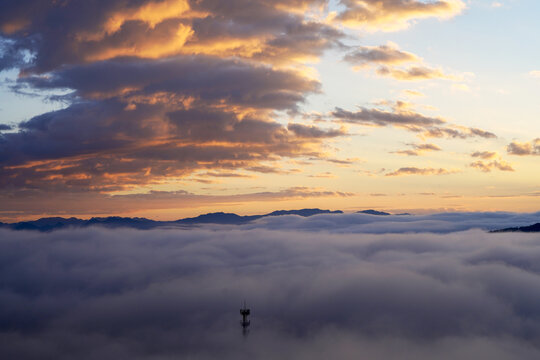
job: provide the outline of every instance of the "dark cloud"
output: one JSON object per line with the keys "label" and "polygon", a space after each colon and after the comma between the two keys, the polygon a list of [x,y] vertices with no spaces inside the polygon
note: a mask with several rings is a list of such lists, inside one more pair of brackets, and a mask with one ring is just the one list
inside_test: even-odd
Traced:
{"label": "dark cloud", "polygon": [[325,130],[313,125],[294,124],[292,123],[288,125],[288,129],[294,133],[300,138],[324,138],[341,136],[346,135],[346,131],[343,129],[333,129]]}
{"label": "dark cloud", "polygon": [[353,112],[338,108],[331,114],[340,121],[351,123],[356,123],[365,125],[386,126],[390,125],[403,127],[408,126],[413,126],[426,127],[440,125],[445,123],[445,120],[440,118],[428,117],[419,113],[406,111],[406,112],[389,111],[377,109],[371,109],[362,107],[359,111]]}
{"label": "dark cloud", "polygon": [[13,127],[7,124],[0,124],[0,131],[11,130],[12,128]]}
{"label": "dark cloud", "polygon": [[[283,230],[266,230],[261,228],[214,226],[191,230],[169,230],[149,231],[89,229],[59,231],[47,234],[0,230],[0,254],[2,269],[0,288],[0,353],[3,358],[35,359],[47,356],[57,359],[147,359],[170,358],[224,359],[255,358],[259,359],[296,358],[300,359],[355,358],[361,353],[372,359],[536,359],[540,354],[540,291],[539,248],[534,234],[491,234],[478,230],[441,235],[424,233],[383,235],[357,234],[336,225],[335,232],[292,230],[300,224],[331,229],[330,223],[352,224],[365,219],[381,231],[389,225],[379,217],[359,214],[316,216],[306,219],[295,216],[274,217]],[[451,227],[483,219],[508,221],[517,214],[442,214],[419,222],[414,226],[428,228],[446,222]],[[241,334],[238,309],[244,298],[252,309],[250,334],[245,338]],[[391,221],[408,222],[403,215]]]}
{"label": "dark cloud", "polygon": [[383,45],[375,47],[366,46],[360,47],[349,53],[344,58],[344,60],[355,66],[359,66],[360,67],[372,64],[397,64],[409,62],[416,62],[420,59],[415,55],[411,53],[399,50],[396,46],[390,44],[388,45]]}
{"label": "dark cloud", "polygon": [[217,57],[197,56],[190,56],[155,60],[128,58],[93,63],[88,65],[63,68],[44,77],[38,76],[27,77],[20,80],[38,89],[67,88],[75,90],[77,95],[85,98],[104,99],[116,97],[130,103],[145,102],[174,101],[181,102],[190,100],[196,103],[231,105],[250,107],[261,109],[294,109],[298,103],[303,101],[307,94],[319,91],[320,84],[316,80],[307,79],[292,71],[274,70],[267,66],[259,66],[236,60],[224,60]]}
{"label": "dark cloud", "polygon": [[344,131],[290,124],[290,129],[276,121],[279,111],[298,112],[307,95],[320,91],[320,83],[306,75],[298,65],[306,58],[317,57],[326,49],[339,45],[343,34],[332,25],[307,19],[302,12],[326,6],[326,1],[312,0],[292,1],[229,1],[225,7],[221,1],[147,0],[103,0],[48,2],[25,0],[0,4],[1,68],[20,68],[17,87],[39,92],[62,89],[71,92],[61,98],[68,103],[65,109],[42,114],[20,124],[18,132],[3,134],[0,140],[0,187],[13,191],[19,189],[43,189],[103,192],[153,184],[166,177],[185,177],[197,171],[250,169],[254,171],[265,166],[262,162],[275,162],[285,157],[320,156],[319,148],[327,138],[344,135]]}
{"label": "dark cloud", "polygon": [[284,157],[319,156],[317,146],[322,139],[343,135],[342,130],[322,130],[315,127],[304,127],[291,125],[291,132],[279,123],[256,114],[240,116],[234,112],[198,108],[170,111],[168,104],[137,104],[137,111],[132,111],[119,100],[93,100],[74,104],[65,109],[40,115],[20,124],[18,132],[3,134],[0,142],[1,186],[14,188],[59,187],[92,190],[111,190],[141,184],[147,184],[167,176],[183,176],[202,169],[257,169],[261,162],[278,160]]}
{"label": "dark cloud", "polygon": [[511,143],[507,146],[507,152],[512,155],[524,156],[527,155],[540,155],[540,138],[538,138],[531,141],[532,142],[527,142],[523,143],[515,141]]}
{"label": "dark cloud", "polygon": [[[50,2],[25,0],[16,2],[4,2],[1,7],[0,30],[6,38],[14,42],[13,47],[24,47],[36,56],[27,67],[26,72],[46,72],[67,64],[78,64],[124,56],[136,56],[152,58],[182,54],[186,55],[199,54],[240,57],[275,62],[289,61],[301,56],[318,56],[327,48],[338,46],[343,34],[327,23],[305,21],[301,12],[310,6],[326,6],[326,1],[314,0],[293,2],[287,1],[257,1],[241,0],[229,1],[226,7],[214,0],[195,1],[179,0],[89,0],[82,4],[76,1]],[[39,39],[32,44],[28,44],[29,37]]]}
{"label": "dark cloud", "polygon": [[471,136],[476,136],[484,138],[494,138],[498,137],[494,134],[490,132],[480,129],[470,127],[472,128],[468,128],[468,130]]}
{"label": "dark cloud", "polygon": [[371,108],[361,107],[356,111],[350,111],[340,108],[336,108],[331,114],[336,121],[347,123],[370,126],[391,126],[408,130],[417,133],[423,138],[459,138],[463,139],[471,137],[496,138],[495,134],[480,129],[460,126],[448,123],[446,119],[439,117],[426,116],[418,112],[413,109],[413,104],[402,101],[391,102],[384,101],[380,103],[384,108]]}
{"label": "dark cloud", "polygon": [[464,139],[470,137],[479,137],[488,139],[497,138],[495,134],[490,132],[475,128],[457,126],[456,128],[432,128],[428,129],[423,135],[426,137],[441,138],[445,137],[454,138],[459,138]]}
{"label": "dark cloud", "polygon": [[16,45],[14,41],[11,41],[7,39],[3,39],[0,35],[0,72],[5,70],[9,70],[13,68],[18,68],[26,64],[26,55],[22,46]]}

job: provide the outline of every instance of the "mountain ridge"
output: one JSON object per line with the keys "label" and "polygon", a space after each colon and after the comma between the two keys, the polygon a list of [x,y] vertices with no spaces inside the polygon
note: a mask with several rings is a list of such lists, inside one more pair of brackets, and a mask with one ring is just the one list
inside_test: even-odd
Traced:
{"label": "mountain ridge", "polygon": [[218,212],[202,214],[195,217],[191,217],[170,221],[163,221],[155,220],[139,217],[121,217],[117,216],[103,217],[93,217],[86,220],[73,217],[66,218],[60,217],[46,217],[35,220],[10,223],[6,223],[0,222],[0,228],[6,228],[14,230],[31,230],[45,232],[71,227],[81,227],[98,226],[111,228],[124,227],[146,230],[166,226],[191,226],[201,224],[212,224],[235,225],[245,224],[258,219],[271,216],[294,215],[306,217],[321,214],[343,214],[342,210],[324,210],[316,208],[310,209],[288,210],[279,210],[269,213],[261,215],[239,215],[232,213]]}
{"label": "mountain ridge", "polygon": [[540,223],[535,223],[535,224],[527,226],[513,227],[500,229],[491,231],[491,233],[512,232],[540,232]]}

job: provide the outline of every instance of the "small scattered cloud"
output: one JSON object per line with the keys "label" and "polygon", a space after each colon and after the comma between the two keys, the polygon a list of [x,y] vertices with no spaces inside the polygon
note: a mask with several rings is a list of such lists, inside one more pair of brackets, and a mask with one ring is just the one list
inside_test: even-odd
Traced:
{"label": "small scattered cloud", "polygon": [[251,175],[234,172],[204,172],[206,173],[196,174],[199,176],[217,177],[232,178],[251,178],[255,177]]}
{"label": "small scattered cloud", "polygon": [[489,151],[475,151],[469,155],[474,158],[481,159],[473,162],[469,164],[470,167],[475,168],[483,172],[490,172],[494,169],[497,169],[501,171],[508,171],[512,172],[515,171],[510,163],[507,162],[502,159],[497,152]]}
{"label": "small scattered cloud", "polygon": [[[356,71],[364,69],[376,67],[375,73],[380,76],[387,77],[403,81],[414,81],[434,79],[458,80],[464,76],[459,77],[455,75],[448,74],[441,69],[434,68],[425,64],[420,57],[412,53],[400,50],[397,44],[390,42],[388,44],[379,46],[361,46],[344,56],[344,60],[351,64]],[[404,67],[404,64],[410,64]]]}
{"label": "small scattered cloud", "polygon": [[376,73],[381,76],[393,78],[397,80],[410,81],[414,81],[434,79],[457,80],[458,78],[453,75],[447,74],[441,69],[432,68],[427,66],[414,66],[404,69],[396,68],[385,66],[381,66],[377,68]]}
{"label": "small scattered cloud", "polygon": [[312,158],[309,160],[314,161],[323,161],[338,165],[338,166],[347,167],[351,165],[363,162],[365,161],[360,158],[353,157],[355,158]]}
{"label": "small scattered cloud", "polygon": [[441,151],[442,149],[436,145],[434,144],[429,143],[426,143],[422,144],[407,144],[413,149],[401,150],[393,152],[394,153],[402,155],[413,156],[418,156],[425,152],[436,151]]}
{"label": "small scattered cloud", "polygon": [[485,159],[485,160],[492,159],[498,156],[498,153],[496,152],[484,151],[478,151],[471,153],[471,157]]}
{"label": "small scattered cloud", "polygon": [[529,71],[529,75],[534,78],[540,79],[540,70],[534,70],[530,72]]}
{"label": "small scattered cloud", "polygon": [[496,138],[496,135],[488,131],[476,128],[460,126],[451,124],[445,119],[441,117],[426,116],[414,110],[413,104],[409,102],[401,101],[392,102],[388,101],[378,102],[383,108],[373,108],[361,107],[356,111],[350,111],[337,107],[331,114],[336,121],[346,123],[369,126],[376,126],[380,127],[391,126],[404,129],[418,134],[422,138],[461,138],[463,139],[472,137],[491,138]]}
{"label": "small scattered cloud", "polygon": [[355,50],[345,55],[344,59],[355,67],[360,68],[375,64],[380,64],[393,65],[411,62],[418,62],[422,60],[414,54],[400,50],[396,44],[392,43],[388,43],[387,45],[375,46],[364,46],[356,48]]}
{"label": "small scattered cloud", "polygon": [[459,138],[464,139],[470,137],[479,137],[488,139],[497,138],[495,134],[491,132],[476,128],[468,127],[456,126],[451,127],[437,127],[431,128],[426,130],[422,135],[428,138]]}
{"label": "small scattered cloud", "polygon": [[402,92],[405,96],[410,97],[425,97],[425,94],[419,91],[413,90],[403,90]]}
{"label": "small scattered cloud", "polygon": [[507,171],[511,172],[515,171],[512,166],[508,163],[502,160],[485,161],[479,160],[470,164],[469,166],[477,169],[483,172],[490,172],[494,169],[497,169],[501,171]]}
{"label": "small scattered cloud", "polygon": [[529,142],[521,142],[513,141],[507,146],[507,150],[508,154],[521,156],[532,155],[540,155],[540,138],[537,138]]}
{"label": "small scattered cloud", "polygon": [[347,130],[343,127],[339,129],[322,129],[316,126],[312,125],[306,125],[295,123],[290,123],[287,128],[294,133],[297,137],[302,138],[312,138],[316,139],[323,138],[330,138],[334,137],[343,136],[347,134]]}
{"label": "small scattered cloud", "polygon": [[391,172],[384,175],[389,177],[396,176],[419,175],[427,176],[438,175],[444,175],[453,174],[459,171],[453,170],[449,170],[442,168],[429,168],[407,167],[403,167]]}
{"label": "small scattered cloud", "polygon": [[309,177],[316,178],[334,178],[338,177],[334,174],[330,172],[325,172],[316,174],[312,175],[309,175]]}

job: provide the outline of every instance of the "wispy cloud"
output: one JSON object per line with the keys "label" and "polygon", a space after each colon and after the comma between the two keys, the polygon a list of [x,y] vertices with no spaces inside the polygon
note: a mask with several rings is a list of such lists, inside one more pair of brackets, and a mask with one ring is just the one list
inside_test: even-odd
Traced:
{"label": "wispy cloud", "polygon": [[479,158],[488,160],[491,159],[492,159],[498,156],[498,153],[496,152],[484,151],[476,151],[471,154],[471,157]]}
{"label": "wispy cloud", "polygon": [[376,74],[383,76],[391,77],[398,80],[413,81],[433,79],[443,79],[454,80],[458,79],[457,77],[452,75],[446,74],[440,69],[431,68],[426,66],[413,66],[405,69],[395,68],[386,66],[382,66],[376,69]]}
{"label": "wispy cloud", "polygon": [[413,149],[401,150],[393,152],[394,153],[402,155],[414,156],[418,156],[424,153],[424,152],[437,151],[441,151],[442,149],[436,145],[434,144],[429,143],[426,143],[422,144],[407,144]]}
{"label": "wispy cloud", "polygon": [[424,97],[425,95],[425,94],[419,91],[413,90],[404,90],[403,93],[405,96],[412,97]]}
{"label": "wispy cloud", "polygon": [[[457,80],[462,77],[448,74],[441,69],[431,67],[425,64],[421,58],[412,53],[400,50],[396,44],[390,42],[386,45],[376,46],[363,46],[357,48],[345,56],[344,60],[351,64],[355,70],[359,70],[376,67],[375,73],[380,76],[389,77],[399,80],[406,81],[413,81],[435,79]],[[404,64],[408,64],[404,68]]]}
{"label": "wispy cloud", "polygon": [[427,116],[415,111],[412,103],[402,101],[390,102],[385,101],[381,105],[391,108],[371,108],[361,107],[356,111],[349,111],[341,108],[337,108],[331,114],[337,121],[346,123],[370,126],[391,126],[408,130],[417,133],[422,137],[427,138],[460,138],[464,139],[469,137],[496,138],[496,135],[488,131],[476,128],[459,126],[448,123],[446,119],[439,117]]}
{"label": "wispy cloud", "polygon": [[407,167],[403,167],[396,170],[385,174],[385,176],[396,176],[419,175],[427,176],[436,175],[445,175],[452,174],[458,172],[457,170],[449,170],[442,168],[429,168]]}
{"label": "wispy cloud", "polygon": [[511,171],[511,172],[515,171],[512,166],[508,163],[502,160],[484,161],[479,160],[472,163],[468,166],[475,168],[484,172],[489,172],[493,169],[497,169],[503,171]]}
{"label": "wispy cloud", "polygon": [[376,46],[362,46],[345,55],[344,60],[356,67],[362,68],[363,67],[375,64],[382,64],[393,65],[411,62],[417,62],[421,60],[414,54],[400,50],[396,44],[390,43],[386,45]]}

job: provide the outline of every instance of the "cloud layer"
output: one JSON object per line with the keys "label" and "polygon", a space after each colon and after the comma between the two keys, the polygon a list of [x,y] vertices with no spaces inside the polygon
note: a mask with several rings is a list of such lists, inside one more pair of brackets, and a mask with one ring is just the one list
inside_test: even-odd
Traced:
{"label": "cloud layer", "polygon": [[[540,291],[540,248],[535,234],[491,234],[478,230],[440,234],[360,234],[353,230],[354,219],[378,219],[371,223],[374,230],[385,231],[390,220],[375,216],[352,214],[302,218],[285,216],[242,227],[212,227],[190,230],[159,230],[144,231],[91,229],[58,231],[50,234],[0,231],[0,254],[3,276],[0,285],[0,354],[3,358],[32,359],[47,357],[58,359],[161,359],[165,358],[232,359],[244,358],[351,359],[361,354],[370,358],[433,359],[475,358],[480,359],[536,359],[540,353]],[[440,214],[439,222],[461,227],[466,222],[510,222],[520,217],[512,214]],[[245,298],[252,310],[252,324],[248,337],[242,337],[238,309]],[[265,230],[268,221],[278,221],[282,230]],[[414,224],[417,228],[430,226],[423,218]]]}
{"label": "cloud layer", "polygon": [[38,93],[61,90],[69,93],[52,97],[68,104],[64,109],[39,115],[19,124],[18,131],[0,134],[0,187],[9,191],[43,189],[48,190],[107,192],[161,183],[166,179],[185,177],[197,171],[255,169],[287,157],[320,156],[325,139],[343,135],[344,130],[320,129],[314,125],[294,124],[284,125],[283,117],[296,112],[309,94],[320,92],[320,83],[305,72],[304,61],[318,57],[324,50],[339,46],[343,35],[336,26],[308,18],[302,13],[326,7],[326,1],[234,1],[225,6],[219,1],[156,0],[116,1],[91,0],[82,4],[74,1],[54,2],[26,1],[3,3],[0,8],[0,37],[2,52],[0,69],[19,68],[20,76],[13,88]]}

